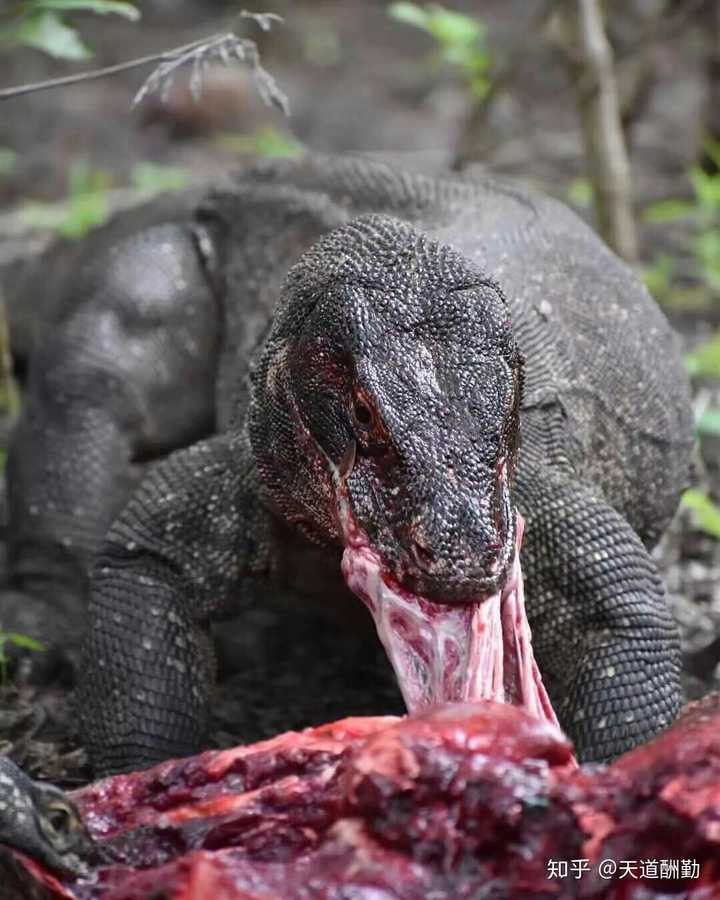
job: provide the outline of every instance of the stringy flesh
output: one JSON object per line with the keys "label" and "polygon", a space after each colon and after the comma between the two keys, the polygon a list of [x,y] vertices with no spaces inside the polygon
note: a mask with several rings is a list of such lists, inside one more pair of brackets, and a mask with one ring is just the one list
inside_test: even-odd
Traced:
{"label": "stringy flesh", "polygon": [[519,558],[524,522],[518,513],[516,549],[509,578],[500,592],[468,603],[450,605],[428,600],[390,584],[384,575],[380,557],[356,532],[344,551],[342,569],[348,587],[365,602],[373,616],[378,634],[396,674],[408,710],[413,713],[439,703],[490,700],[518,705],[537,718],[558,724],[532,652],[530,630],[525,611],[523,578]]}

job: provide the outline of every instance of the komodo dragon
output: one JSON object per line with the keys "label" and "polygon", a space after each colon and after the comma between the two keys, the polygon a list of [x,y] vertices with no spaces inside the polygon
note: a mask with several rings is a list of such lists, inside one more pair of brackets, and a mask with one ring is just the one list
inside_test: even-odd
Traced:
{"label": "komodo dragon", "polygon": [[[678,638],[650,550],[669,521],[687,477],[692,432],[688,386],[674,336],[665,319],[631,271],[568,209],[548,197],[502,181],[401,172],[379,162],[308,155],[298,160],[258,164],[199,201],[98,232],[65,284],[55,317],[32,355],[27,398],[10,453],[11,572],[18,594],[5,597],[4,627],[15,627],[33,591],[46,623],[45,639],[78,611],[71,591],[52,591],[90,564],[102,535],[90,593],[86,660],[79,678],[79,712],[89,751],[98,772],[125,770],[195,751],[203,738],[213,673],[206,626],[212,618],[261,599],[268,576],[302,587],[324,577],[334,604],[355,604],[339,573],[374,608],[407,696],[418,696],[437,677],[449,697],[465,650],[458,636],[428,635],[447,612],[475,608],[507,585],[524,516],[522,555],[535,654],[553,704],[581,759],[605,760],[650,737],[672,720],[680,704]],[[146,461],[154,461],[139,488],[133,488]]]}

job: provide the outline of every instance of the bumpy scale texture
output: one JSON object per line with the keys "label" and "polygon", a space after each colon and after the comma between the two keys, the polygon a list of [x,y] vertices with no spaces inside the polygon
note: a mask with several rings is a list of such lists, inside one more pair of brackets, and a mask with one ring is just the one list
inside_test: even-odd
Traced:
{"label": "bumpy scale texture", "polygon": [[[89,870],[84,859],[96,859],[93,842],[85,828],[75,804],[59,790],[51,785],[34,782],[6,757],[0,757],[0,845],[10,845],[46,867],[49,871],[66,875],[87,875]],[[3,886],[3,898],[8,896]],[[5,859],[10,858],[4,850]]]}
{"label": "bumpy scale texture", "polygon": [[9,458],[13,594],[1,597],[4,627],[22,624],[23,610],[42,608],[45,640],[79,627],[89,593],[85,663],[79,678],[79,708],[85,739],[98,772],[127,770],[198,749],[205,731],[214,666],[207,633],[210,620],[267,601],[271,581],[348,609],[359,602],[342,587],[335,473],[344,472],[352,512],[398,583],[437,599],[459,603],[497,588],[512,549],[514,507],[528,525],[522,555],[536,656],[561,722],[585,759],[607,759],[647,739],[672,720],[680,704],[678,640],[649,551],[667,523],[686,482],[691,434],[689,387],[669,324],[630,271],[567,208],[545,197],[502,182],[400,172],[379,163],[311,156],[247,169],[205,199],[146,209],[94,236],[64,281],[30,356],[28,398]]}

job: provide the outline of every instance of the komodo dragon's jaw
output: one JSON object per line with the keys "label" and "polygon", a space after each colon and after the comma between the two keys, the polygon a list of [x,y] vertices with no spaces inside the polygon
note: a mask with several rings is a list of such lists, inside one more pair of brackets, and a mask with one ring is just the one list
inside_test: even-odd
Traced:
{"label": "komodo dragon's jaw", "polygon": [[281,306],[254,376],[248,428],[263,488],[277,510],[313,538],[344,546],[343,571],[348,584],[369,606],[411,711],[447,700],[505,699],[522,704],[541,716],[556,722],[531,654],[522,597],[517,518],[511,497],[519,424],[521,358],[515,344],[505,299],[497,286],[452,249],[431,241],[404,223],[382,216],[369,216],[342,227],[320,240],[289,273]]}
{"label": "komodo dragon's jaw", "polygon": [[60,790],[52,786],[33,781],[6,757],[0,756],[0,843],[22,852],[41,863],[51,871],[65,875],[83,875],[88,871],[85,860],[96,855],[95,844],[91,839],[73,802]]}

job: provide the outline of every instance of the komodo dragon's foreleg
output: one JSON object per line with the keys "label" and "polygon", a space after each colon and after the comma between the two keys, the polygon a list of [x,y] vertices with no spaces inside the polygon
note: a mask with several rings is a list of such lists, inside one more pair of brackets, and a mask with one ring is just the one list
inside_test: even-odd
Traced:
{"label": "komodo dragon's foreleg", "polygon": [[9,522],[9,589],[0,593],[0,626],[42,639],[49,652],[29,656],[36,678],[50,677],[59,661],[72,656],[83,630],[87,571],[101,538],[126,501],[147,461],[206,434],[212,428],[218,321],[216,303],[189,226],[169,224],[149,228],[114,245],[88,247],[88,260],[59,299],[53,325],[31,359],[29,382],[19,423],[13,438],[8,460]]}
{"label": "komodo dragon's foreleg", "polygon": [[133,770],[167,758],[197,752],[205,731],[215,666],[207,632],[209,618],[239,610],[249,580],[268,574],[273,548],[269,515],[257,498],[257,478],[243,438],[227,434],[197,444],[171,455],[151,472],[112,527],[98,557],[92,582],[87,645],[78,685],[79,710],[84,738],[97,773]]}
{"label": "komodo dragon's foreleg", "polygon": [[594,490],[548,468],[520,468],[517,485],[517,502],[526,519],[526,539],[522,551],[527,580],[528,611],[537,658],[562,726],[574,740],[580,759],[602,761],[619,754],[654,736],[663,726],[671,723],[681,705],[679,639],[657,570],[644,545],[626,521]]}

